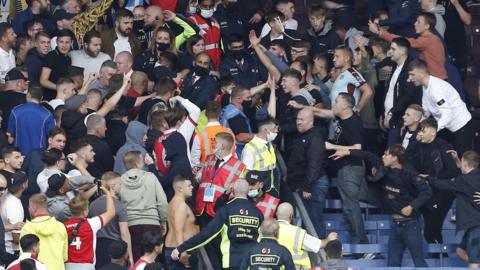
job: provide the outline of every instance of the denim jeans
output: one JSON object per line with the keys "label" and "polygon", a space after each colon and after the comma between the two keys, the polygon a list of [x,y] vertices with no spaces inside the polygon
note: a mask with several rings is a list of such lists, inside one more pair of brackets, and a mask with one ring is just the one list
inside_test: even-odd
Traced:
{"label": "denim jeans", "polygon": [[312,197],[308,200],[303,199],[306,209],[308,213],[319,238],[325,238],[325,228],[323,222],[323,210],[325,205],[325,201],[326,195],[328,191],[328,178],[325,174],[317,180],[312,186]]}
{"label": "denim jeans", "polygon": [[388,244],[388,267],[400,267],[405,249],[406,248],[410,253],[414,263],[415,267],[428,267],[424,258],[423,249],[423,238],[421,232],[421,226],[418,219],[414,219],[400,222],[394,221],[390,234]]}
{"label": "denim jeans", "polygon": [[362,243],[368,243],[364,227],[359,201],[359,196],[362,185],[365,185],[364,173],[365,169],[361,166],[351,166],[347,165],[338,170],[337,177],[337,185],[342,201],[343,206],[342,207],[344,219],[348,229],[351,240],[351,243],[357,244]]}

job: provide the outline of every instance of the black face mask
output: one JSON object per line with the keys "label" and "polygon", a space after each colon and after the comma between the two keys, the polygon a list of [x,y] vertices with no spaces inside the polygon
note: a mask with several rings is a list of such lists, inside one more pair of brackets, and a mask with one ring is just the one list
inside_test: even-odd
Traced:
{"label": "black face mask", "polygon": [[145,23],[143,27],[146,32],[149,32],[154,30],[154,26],[152,25],[145,25]]}
{"label": "black face mask", "polygon": [[49,19],[51,14],[48,8],[40,8],[40,14],[39,12],[38,16],[45,19]]}
{"label": "black face mask", "polygon": [[230,94],[226,93],[222,96],[221,100],[221,104],[222,108],[228,105],[229,103],[230,105]]}
{"label": "black face mask", "polygon": [[144,21],[142,20],[136,20],[138,21],[134,21],[133,24],[133,30],[137,32],[140,30],[142,30],[144,27]]}
{"label": "black face mask", "polygon": [[156,49],[163,52],[164,51],[165,51],[170,48],[170,44],[168,43],[156,43]]}
{"label": "black face mask", "polygon": [[231,50],[230,52],[232,56],[235,60],[241,60],[243,58],[244,54],[244,50],[243,49],[241,50]]}
{"label": "black face mask", "polygon": [[209,75],[210,71],[209,69],[203,67],[197,66],[195,66],[194,69],[193,68],[195,74],[202,77],[205,76]]}
{"label": "black face mask", "polygon": [[249,101],[244,101],[242,102],[242,106],[244,111],[251,109],[252,105],[252,100],[247,100]]}

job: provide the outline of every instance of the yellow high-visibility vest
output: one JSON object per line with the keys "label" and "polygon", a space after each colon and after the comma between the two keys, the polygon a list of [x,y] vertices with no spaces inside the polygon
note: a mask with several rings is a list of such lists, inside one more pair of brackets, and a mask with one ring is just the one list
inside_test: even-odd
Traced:
{"label": "yellow high-visibility vest", "polygon": [[286,247],[290,251],[295,265],[302,266],[307,268],[311,268],[311,263],[307,252],[302,249],[303,242],[306,232],[305,230],[299,227],[283,222],[279,222],[279,230],[278,243]]}

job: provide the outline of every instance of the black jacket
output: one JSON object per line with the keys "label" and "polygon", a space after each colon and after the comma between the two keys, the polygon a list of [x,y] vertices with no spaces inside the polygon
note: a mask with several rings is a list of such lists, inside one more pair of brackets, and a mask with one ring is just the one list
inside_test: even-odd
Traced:
{"label": "black jacket", "polygon": [[410,132],[406,127],[401,133],[400,138],[398,142],[396,143],[403,144],[403,141],[408,133],[412,134],[410,138],[409,137],[409,141],[408,145],[405,150],[405,155],[406,159],[409,163],[413,165],[418,159],[420,143],[416,138],[417,135],[420,130],[420,126],[414,132]]}
{"label": "black jacket", "polygon": [[322,135],[321,128],[317,127],[313,127],[313,128],[303,133],[299,133],[296,137],[291,149],[292,149],[289,158],[287,168],[287,183],[292,190],[300,189],[304,191],[311,192],[312,184],[316,181],[323,175],[325,175],[325,166],[327,158],[327,154],[325,148],[325,141]]}
{"label": "black jacket", "polygon": [[67,139],[67,144],[65,148],[69,152],[69,145],[86,135],[86,127],[84,122],[86,115],[85,115],[77,111],[67,110],[62,114],[61,121],[61,127],[65,130]]}
{"label": "black jacket", "polygon": [[262,237],[261,241],[250,249],[244,257],[241,265],[239,270],[259,270],[263,269],[278,270],[296,270],[290,251],[288,249],[278,243],[276,239],[267,237]]}
{"label": "black jacket", "polygon": [[88,170],[91,175],[95,177],[100,179],[103,173],[109,171],[113,171],[114,162],[113,155],[109,146],[105,141],[99,138],[94,135],[87,135],[84,139],[92,146],[95,153],[94,162],[88,166]]}
{"label": "black jacket", "polygon": [[186,77],[183,83],[182,87],[181,96],[189,100],[200,108],[200,110],[204,110],[206,105],[208,101],[213,100],[218,92],[218,87],[217,80],[212,76],[201,76],[194,84],[194,72],[190,72]]}
{"label": "black jacket", "polygon": [[267,73],[265,67],[262,65],[257,57],[245,51],[243,57],[243,64],[242,68],[232,56],[228,55],[223,59],[221,63],[220,72],[222,77],[231,75],[233,77],[237,84],[250,88],[256,86],[258,82],[265,81],[267,78]]}
{"label": "black jacket", "polygon": [[230,248],[226,250],[221,251],[229,254],[222,254],[223,257],[228,256],[229,260],[223,262],[222,268],[239,267],[245,255],[253,246],[257,244],[257,239],[259,235],[259,228],[264,218],[261,212],[254,203],[245,198],[235,198],[217,211],[213,220],[208,223],[208,225],[197,234],[180,245],[177,248],[180,253],[185,252],[190,253],[208,243],[216,237],[211,237],[220,234],[222,245]]}
{"label": "black jacket", "polygon": [[108,120],[106,124],[107,124],[107,128],[105,141],[107,142],[110,148],[112,154],[116,155],[117,151],[124,145],[126,141],[126,137],[125,133],[127,128],[127,124],[120,120]]}
{"label": "black jacket", "polygon": [[[406,60],[404,64],[396,82],[394,86],[393,105],[392,109],[389,112],[393,114],[389,124],[394,126],[399,127],[403,126],[403,120],[402,118],[408,106],[412,104],[422,104],[422,89],[420,86],[416,86],[411,82],[408,81],[409,74],[408,73],[408,65],[413,59],[409,56]],[[392,74],[386,84],[386,91],[388,91],[389,84],[397,65],[395,64],[392,69]]]}
{"label": "black jacket", "polygon": [[413,26],[416,19],[421,10],[420,6],[419,1],[415,0],[386,0],[386,6],[388,7],[389,19],[379,21],[379,26],[389,26],[392,33],[396,34],[401,36],[412,37],[416,36],[415,31]]}
{"label": "black jacket", "polygon": [[435,179],[431,176],[431,184],[437,188],[453,191],[457,194],[456,213],[456,226],[457,231],[464,230],[477,226],[480,226],[480,208],[473,200],[473,196],[476,191],[480,191],[480,170],[477,168],[467,174],[463,174],[453,179]]}
{"label": "black jacket", "polygon": [[306,33],[306,39],[312,44],[312,48],[311,55],[321,54],[328,56],[330,62],[333,58],[333,54],[335,49],[338,45],[343,44],[341,40],[335,32],[332,26],[334,24],[330,21],[325,21],[324,26],[320,32],[315,32],[313,28],[309,28]]}
{"label": "black jacket", "polygon": [[406,166],[402,169],[394,169],[385,167],[381,159],[374,154],[365,151],[357,150],[351,150],[351,155],[362,159],[369,163],[377,171],[374,177],[369,180],[374,181],[381,181],[382,190],[381,194],[382,198],[382,208],[389,213],[394,214],[401,214],[401,209],[409,205],[413,207],[414,210],[410,217],[415,217],[419,216],[419,208],[432,196],[432,190],[424,178],[417,176],[416,171],[408,166]]}
{"label": "black jacket", "polygon": [[430,176],[434,176],[438,178],[450,178],[455,177],[459,174],[459,170],[456,165],[456,163],[452,157],[447,151],[454,149],[445,141],[437,137],[436,139],[429,144],[425,144],[421,143],[419,147],[418,159],[414,163],[419,174],[426,174]]}

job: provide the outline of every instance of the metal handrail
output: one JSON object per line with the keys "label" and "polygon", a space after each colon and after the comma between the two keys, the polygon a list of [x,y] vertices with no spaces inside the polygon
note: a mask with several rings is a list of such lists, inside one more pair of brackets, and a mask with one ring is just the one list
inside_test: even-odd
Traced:
{"label": "metal handrail", "polygon": [[199,250],[200,259],[203,263],[205,267],[205,270],[209,270],[213,269],[213,265],[212,264],[204,247],[200,247]]}

